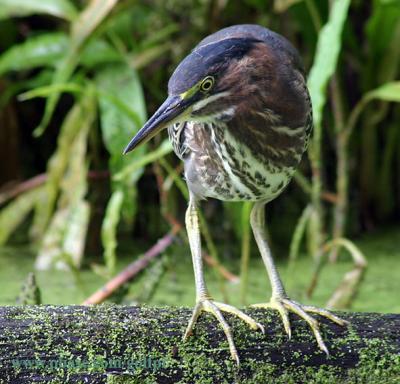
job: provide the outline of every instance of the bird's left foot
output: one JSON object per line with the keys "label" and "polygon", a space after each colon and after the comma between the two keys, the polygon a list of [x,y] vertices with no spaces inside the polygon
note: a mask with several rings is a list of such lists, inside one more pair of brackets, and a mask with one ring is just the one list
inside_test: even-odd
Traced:
{"label": "bird's left foot", "polygon": [[330,312],[324,309],[312,306],[300,304],[286,297],[272,297],[270,303],[260,303],[251,305],[252,307],[261,308],[269,308],[276,309],[279,313],[282,319],[285,330],[289,338],[291,337],[291,328],[288,313],[289,311],[293,312],[305,320],[311,328],[313,332],[320,349],[328,355],[330,354],[322,338],[319,328],[319,324],[316,319],[309,315],[309,313],[314,313],[322,316],[342,326],[348,324],[348,322],[336,316]]}
{"label": "bird's left foot", "polygon": [[232,314],[238,317],[250,326],[251,329],[256,330],[258,329],[265,333],[264,328],[261,324],[252,319],[252,318],[236,308],[227,304],[214,301],[209,298],[202,298],[197,302],[183,338],[184,341],[191,335],[195,324],[201,312],[205,311],[214,315],[222,327],[228,342],[231,355],[239,366],[239,357],[233,338],[231,328],[226,321],[221,312],[224,312]]}

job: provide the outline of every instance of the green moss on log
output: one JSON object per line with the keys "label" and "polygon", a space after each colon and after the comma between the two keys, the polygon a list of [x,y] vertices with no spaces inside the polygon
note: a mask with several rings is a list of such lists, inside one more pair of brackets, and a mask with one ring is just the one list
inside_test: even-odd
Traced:
{"label": "green moss on log", "polygon": [[[362,314],[346,313],[340,314],[352,323],[350,327],[344,328],[324,320],[321,328],[331,354],[329,358],[318,349],[310,330],[304,322],[292,316],[293,335],[290,342],[283,332],[281,321],[275,312],[251,309],[246,311],[265,326],[267,334],[251,330],[237,318],[226,315],[234,331],[234,337],[241,359],[239,369],[230,358],[227,342],[222,331],[211,315],[203,314],[195,329],[195,335],[185,343],[180,340],[192,311],[184,308],[160,308],[102,305],[93,307],[71,306],[62,307],[45,306],[0,307],[1,377],[10,382],[17,379],[27,383],[36,380],[58,383],[80,383],[86,378],[87,382],[106,383],[273,383],[396,383],[400,382],[400,315]],[[22,365],[17,367],[15,361],[27,361],[46,362],[40,367],[28,368]],[[110,359],[114,360],[114,367],[106,366]],[[117,361],[126,363],[125,367],[118,367]]]}

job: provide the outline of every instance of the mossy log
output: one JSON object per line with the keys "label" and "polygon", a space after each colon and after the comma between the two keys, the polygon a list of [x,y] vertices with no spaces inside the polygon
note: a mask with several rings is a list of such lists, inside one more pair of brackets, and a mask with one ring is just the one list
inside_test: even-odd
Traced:
{"label": "mossy log", "polygon": [[265,326],[266,334],[251,330],[237,318],[227,315],[227,320],[233,326],[235,342],[240,355],[241,363],[240,368],[231,360],[226,340],[221,329],[209,314],[203,314],[195,329],[195,336],[184,343],[180,340],[192,311],[186,308],[161,308],[114,306],[99,305],[87,307],[81,306],[36,306],[0,307],[0,382],[8,383],[256,383],[400,383],[400,315],[361,313],[340,313],[342,317],[352,324],[347,327],[341,327],[321,319],[321,329],[331,354],[329,358],[319,350],[309,329],[303,321],[291,315],[293,332],[291,340],[287,339],[280,320],[275,312],[252,309],[245,310]]}

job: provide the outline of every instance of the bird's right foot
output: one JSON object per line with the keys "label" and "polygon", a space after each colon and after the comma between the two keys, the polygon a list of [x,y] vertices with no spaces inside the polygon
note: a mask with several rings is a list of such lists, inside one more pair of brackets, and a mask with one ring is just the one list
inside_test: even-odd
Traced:
{"label": "bird's right foot", "polygon": [[270,302],[266,303],[253,304],[252,307],[268,309],[274,309],[278,311],[282,319],[285,330],[290,340],[291,334],[291,328],[288,315],[289,311],[294,313],[305,320],[309,325],[313,332],[318,345],[320,349],[329,355],[329,352],[322,338],[319,328],[319,323],[315,318],[309,315],[309,313],[317,314],[328,319],[341,326],[348,324],[348,322],[340,318],[328,311],[328,310],[307,305],[303,305],[292,300],[285,296],[279,296],[275,297],[272,297]]}
{"label": "bird's right foot", "polygon": [[256,330],[258,329],[265,333],[264,328],[261,324],[257,322],[245,313],[230,305],[214,301],[209,298],[204,298],[197,301],[183,338],[184,342],[192,333],[196,322],[202,311],[205,311],[211,313],[216,317],[222,328],[226,336],[229,346],[231,356],[239,366],[239,356],[234,342],[231,328],[223,316],[221,312],[226,312],[237,316],[249,325],[251,329]]}

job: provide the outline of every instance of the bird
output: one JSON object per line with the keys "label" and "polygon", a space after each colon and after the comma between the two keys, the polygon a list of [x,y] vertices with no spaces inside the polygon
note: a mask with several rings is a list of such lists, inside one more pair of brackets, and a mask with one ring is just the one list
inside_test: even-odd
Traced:
{"label": "bird", "polygon": [[189,200],[185,218],[186,227],[193,264],[196,292],[196,304],[183,337],[184,341],[191,335],[201,313],[206,312],[212,313],[221,326],[227,339],[231,356],[239,365],[239,355],[234,342],[232,329],[222,313],[238,316],[253,330],[265,331],[264,326],[236,307],[214,300],[208,289],[204,278],[198,212],[200,202],[205,199],[212,198],[224,201],[253,201],[250,217],[250,224],[270,281],[272,294],[269,302],[253,304],[254,307],[276,309],[280,315],[284,329],[290,339],[291,331],[288,313],[293,312],[305,320],[309,325],[320,349],[328,355],[328,350],[320,332],[319,323],[312,315],[317,314],[341,325],[348,323],[325,309],[299,303],[289,298],[274,262],[265,232],[265,205],[280,195],[290,181],[307,147],[313,125],[312,106],[306,83],[305,73],[299,53],[289,41],[279,34],[262,26],[253,24],[242,24],[224,28],[203,39],[179,64],[168,81],[168,95],[163,103],[132,139],[124,150],[125,154],[147,141],[166,128],[175,153],[184,162],[184,176],[189,192]]}

